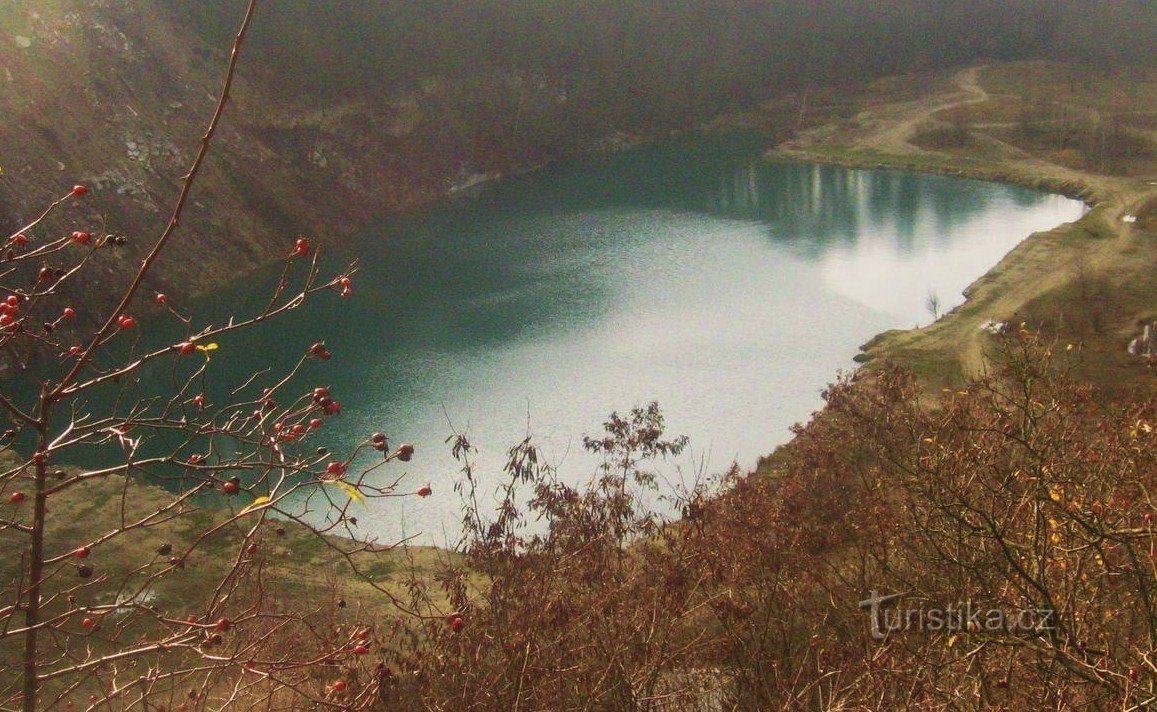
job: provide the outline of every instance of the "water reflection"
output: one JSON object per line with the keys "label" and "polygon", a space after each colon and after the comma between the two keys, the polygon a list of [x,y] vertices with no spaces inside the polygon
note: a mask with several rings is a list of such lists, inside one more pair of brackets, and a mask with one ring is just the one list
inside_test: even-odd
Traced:
{"label": "water reflection", "polygon": [[1081,216],[1081,205],[1058,196],[1047,196],[1025,189],[971,180],[879,170],[849,170],[834,166],[748,161],[723,170],[704,191],[704,210],[715,214],[755,221],[763,225],[770,244],[789,247],[793,254],[818,265],[821,276],[833,290],[911,325],[929,321],[927,302],[933,295],[944,311],[959,303],[968,284],[1029,233]]}
{"label": "water reflection", "polygon": [[884,170],[848,170],[839,167],[791,163],[778,164],[753,161],[725,169],[704,192],[703,208],[708,212],[767,223],[773,241],[801,245],[805,254],[817,255],[834,243],[853,243],[862,233],[885,230],[894,236],[898,249],[911,249],[929,225],[935,228],[934,238],[945,244],[950,238],[950,233],[978,213],[992,208],[994,199],[1027,208],[1039,203],[1039,194],[1013,187],[998,187],[978,181],[913,174]]}

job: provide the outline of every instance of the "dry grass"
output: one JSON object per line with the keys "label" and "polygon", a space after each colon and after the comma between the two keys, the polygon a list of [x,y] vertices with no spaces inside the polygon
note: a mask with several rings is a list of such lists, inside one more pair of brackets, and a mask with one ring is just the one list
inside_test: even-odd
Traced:
{"label": "dry grass", "polygon": [[[161,603],[203,605],[240,555],[248,522],[227,523],[233,512],[207,500],[187,507],[181,517],[95,545],[85,563],[94,567],[93,584],[84,594],[94,603],[112,602],[122,581],[142,581],[151,569],[167,566],[169,556],[157,553],[161,546],[169,543],[175,556],[189,550],[200,535],[225,524],[219,533],[204,540],[185,558],[183,569],[177,574],[157,578],[150,592]],[[270,589],[297,590],[304,606],[330,605],[348,609],[349,615],[377,619],[397,614],[387,598],[367,582],[353,574],[349,565],[327,542],[347,551],[356,547],[353,542],[337,537],[324,538],[293,521],[267,519],[254,539],[259,549],[251,558],[261,559]],[[54,499],[48,520],[46,540],[50,555],[63,554],[99,541],[103,535],[146,517],[173,501],[174,495],[164,489],[117,475],[75,485]],[[377,552],[359,552],[352,557],[358,568],[396,597],[406,599],[410,578],[431,581],[443,570],[460,564],[461,557],[450,551],[428,547],[407,547]],[[24,536],[10,529],[0,532],[0,541],[11,556],[0,558],[0,579],[13,585],[18,575]],[[61,576],[72,576],[75,563],[70,560],[61,565]],[[82,471],[64,467],[66,479]],[[12,467],[13,459],[6,455],[3,467]],[[183,615],[198,611],[177,609]]]}

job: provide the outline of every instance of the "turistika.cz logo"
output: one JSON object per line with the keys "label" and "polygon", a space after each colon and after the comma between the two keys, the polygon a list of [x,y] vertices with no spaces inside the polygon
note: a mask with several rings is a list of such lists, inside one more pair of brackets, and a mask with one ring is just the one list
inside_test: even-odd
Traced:
{"label": "turistika.cz logo", "polygon": [[885,640],[890,635],[901,632],[981,632],[993,634],[1024,634],[1037,633],[1055,628],[1055,611],[1048,609],[1024,609],[1013,611],[975,606],[971,601],[939,607],[925,605],[903,606],[901,600],[907,593],[882,594],[872,589],[868,598],[859,602],[859,607],[868,611],[871,636],[877,640]]}

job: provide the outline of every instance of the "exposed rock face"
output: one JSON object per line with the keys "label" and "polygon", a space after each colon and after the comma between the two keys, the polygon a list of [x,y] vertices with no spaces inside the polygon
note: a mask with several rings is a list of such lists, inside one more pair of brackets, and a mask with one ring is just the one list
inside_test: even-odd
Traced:
{"label": "exposed rock face", "polygon": [[[417,77],[406,91],[367,87],[365,94],[334,101],[287,96],[265,84],[261,53],[243,51],[240,72],[222,125],[181,224],[179,236],[159,263],[145,291],[203,291],[258,265],[282,257],[298,235],[309,234],[322,244],[362,225],[374,215],[414,206],[442,195],[463,169],[490,174],[537,164],[564,149],[542,142],[514,150],[493,138],[514,133],[481,125],[469,107],[479,103],[557,107],[557,87],[546,79],[506,76],[496,70],[456,82],[444,77]],[[10,0],[0,19],[0,117],[0,231],[10,235],[79,181],[94,189],[91,195],[32,232],[33,240],[82,229],[125,233],[130,244],[97,259],[91,274],[101,284],[88,300],[108,304],[165,225],[214,107],[229,48],[206,46],[195,34],[177,25],[157,0],[63,0],[52,5],[28,0]]]}

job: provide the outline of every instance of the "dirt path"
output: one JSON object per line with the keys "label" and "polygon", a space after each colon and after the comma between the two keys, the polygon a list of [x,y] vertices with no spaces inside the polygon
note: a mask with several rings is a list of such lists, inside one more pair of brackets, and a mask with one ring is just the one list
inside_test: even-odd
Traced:
{"label": "dirt path", "polygon": [[918,153],[923,150],[909,142],[919,125],[929,120],[938,112],[990,100],[989,94],[978,83],[978,76],[985,66],[975,66],[960,71],[953,78],[959,92],[947,95],[937,95],[896,107],[899,114],[897,118],[884,118],[884,123],[874,131],[859,138],[856,145],[860,148],[901,154]]}

